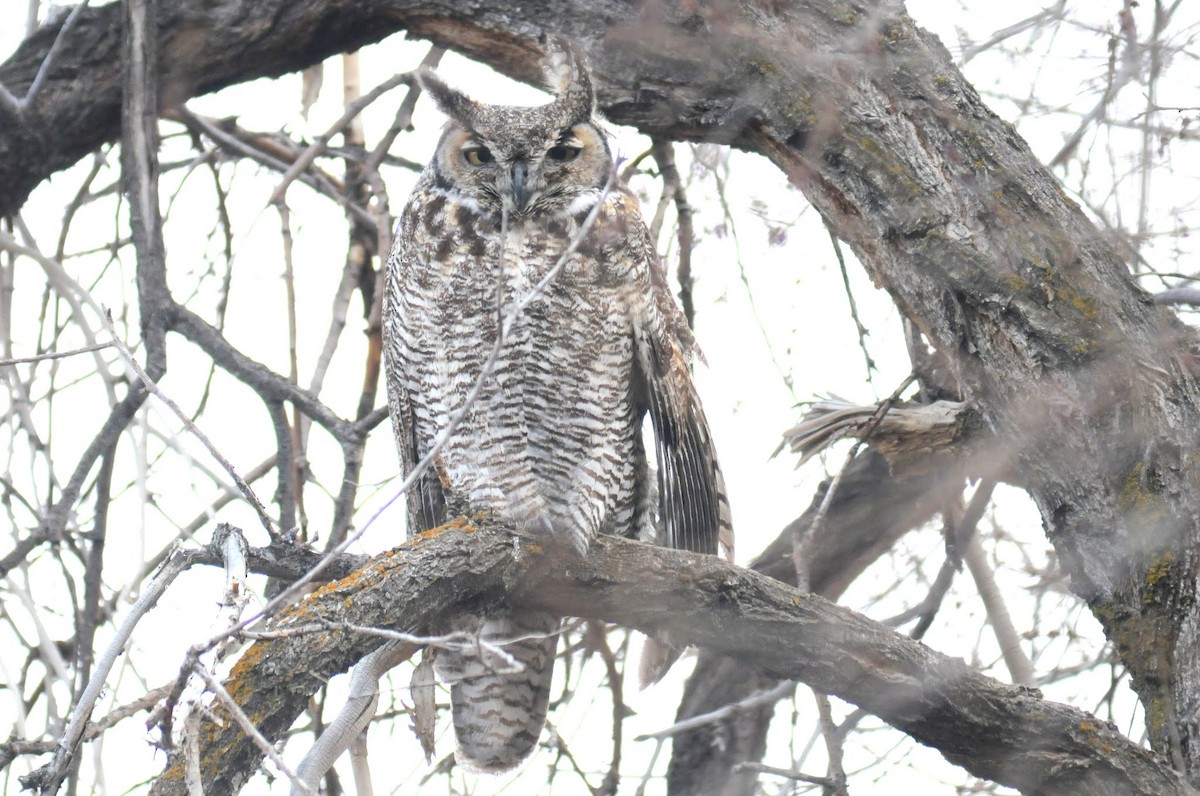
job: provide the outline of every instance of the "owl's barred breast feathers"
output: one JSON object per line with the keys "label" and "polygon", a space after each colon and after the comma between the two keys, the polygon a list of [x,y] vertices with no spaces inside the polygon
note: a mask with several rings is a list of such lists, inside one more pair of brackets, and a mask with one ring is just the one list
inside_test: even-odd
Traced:
{"label": "owl's barred breast feathers", "polygon": [[[528,108],[483,105],[450,88],[430,72],[421,76],[422,84],[449,118],[437,150],[403,210],[387,272],[384,320],[387,388],[396,439],[406,474],[431,450],[440,433],[445,445],[408,496],[410,530],[426,530],[446,520],[448,508],[483,509],[582,556],[596,533],[610,533],[656,540],[669,546],[713,554],[732,544],[728,507],[711,437],[688,368],[695,344],[671,293],[635,198],[622,188],[611,188],[612,156],[596,115],[594,88],[581,55],[569,42],[553,39],[546,77],[557,93],[550,104]],[[483,615],[460,617],[456,625],[487,644],[502,644],[517,666],[497,667],[476,647],[438,651],[438,675],[450,683],[459,762],[478,769],[497,772],[517,765],[533,748],[544,723],[559,619],[552,615],[497,607]],[[656,486],[642,441],[642,421],[648,414],[655,442]],[[574,242],[576,248],[540,294],[530,295]],[[493,359],[489,359],[506,315],[523,305]]]}

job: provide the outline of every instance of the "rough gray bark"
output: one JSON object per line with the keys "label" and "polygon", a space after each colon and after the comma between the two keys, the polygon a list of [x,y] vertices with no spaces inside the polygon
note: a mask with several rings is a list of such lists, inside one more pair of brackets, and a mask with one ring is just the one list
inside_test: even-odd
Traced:
{"label": "rough gray bark", "polygon": [[[967,395],[1007,446],[993,467],[1013,471],[1033,495],[1075,591],[1088,601],[1126,664],[1145,707],[1151,741],[1195,781],[1200,779],[1200,609],[1195,600],[1200,528],[1200,472],[1195,461],[1200,425],[1194,334],[1132,283],[1121,261],[1013,131],[986,108],[937,43],[890,3],[813,0],[789,4],[629,4],[591,0],[532,5],[503,0],[480,4],[362,0],[226,0],[201,6],[172,0],[159,7],[163,107],[231,83],[299,68],[402,29],[460,50],[519,78],[533,78],[538,34],[556,30],[579,38],[596,66],[604,110],[613,120],[661,137],[725,141],[766,155],[790,176],[924,335],[954,366]],[[117,134],[119,106],[119,6],[103,6],[84,13],[38,98],[21,112],[0,107],[0,213],[11,211],[46,177]],[[53,26],[31,38],[0,70],[0,82],[20,97],[53,39]]]}
{"label": "rough gray bark", "polygon": [[[1103,796],[1193,794],[1183,777],[1158,756],[1129,741],[1115,728],[1078,709],[1042,700],[1036,692],[990,680],[959,660],[949,658],[838,605],[720,560],[611,537],[598,538],[586,560],[565,562],[546,557],[540,547],[521,544],[506,530],[461,522],[378,557],[352,576],[326,586],[274,619],[273,630],[316,626],[314,631],[256,643],[241,657],[225,686],[268,739],[280,738],[328,676],[343,670],[381,641],[376,637],[340,630],[339,622],[421,633],[479,601],[509,600],[518,605],[625,624],[714,650],[780,679],[797,679],[863,707],[975,774],[1034,794],[1088,793]],[[206,720],[200,735],[204,791],[211,796],[236,792],[257,767],[262,755],[218,706],[219,725]],[[186,793],[181,759],[172,755],[152,794]]]}

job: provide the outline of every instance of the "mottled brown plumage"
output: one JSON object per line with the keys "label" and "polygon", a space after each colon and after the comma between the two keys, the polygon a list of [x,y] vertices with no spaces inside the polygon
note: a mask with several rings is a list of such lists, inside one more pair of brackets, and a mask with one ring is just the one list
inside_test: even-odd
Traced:
{"label": "mottled brown plumage", "polygon": [[[592,79],[574,46],[560,40],[548,42],[547,83],[556,99],[532,108],[483,105],[450,88],[430,72],[420,82],[450,119],[438,147],[403,211],[388,267],[385,306],[386,377],[395,434],[406,474],[442,439],[443,446],[408,497],[411,532],[440,525],[450,511],[485,510],[580,556],[597,533],[614,533],[711,554],[732,543],[723,482],[689,369],[694,342],[670,291],[635,198],[615,182],[606,134],[597,119]],[[544,723],[559,620],[551,615],[496,606],[482,615],[461,616],[454,627],[480,642],[438,652],[437,674],[451,685],[459,761],[478,770],[499,771],[514,767],[533,749]],[[658,466],[655,484],[642,443],[642,420],[649,414]],[[489,369],[486,365],[506,320],[508,331]]]}

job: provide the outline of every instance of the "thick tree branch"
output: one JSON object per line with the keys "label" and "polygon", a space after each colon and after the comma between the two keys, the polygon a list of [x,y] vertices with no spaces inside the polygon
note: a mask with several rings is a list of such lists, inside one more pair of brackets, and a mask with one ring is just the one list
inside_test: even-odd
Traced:
{"label": "thick tree branch", "polygon": [[[351,577],[328,585],[277,617],[275,629],[322,623],[369,625],[412,633],[426,631],[479,601],[512,600],[515,604],[628,625],[713,649],[781,678],[798,679],[864,707],[975,774],[1033,793],[1146,794],[1192,794],[1182,777],[1157,756],[1124,738],[1115,728],[1078,709],[1042,700],[1032,691],[990,680],[957,659],[948,658],[853,612],[717,558],[683,553],[610,537],[598,538],[586,560],[564,562],[501,529],[459,522],[379,557]],[[327,627],[331,630],[256,642],[236,665],[225,687],[268,739],[280,738],[323,682],[380,644],[380,638]],[[203,725],[200,744],[206,794],[235,793],[257,767],[261,754],[231,721]],[[152,793],[185,793],[180,759],[174,755]]]}
{"label": "thick tree branch", "polygon": [[[807,546],[810,583],[814,593],[835,600],[864,569],[888,551],[901,536],[932,518],[962,488],[963,472],[956,458],[950,465],[931,469],[919,457],[905,459],[901,465],[891,465],[874,449],[861,452],[846,469],[819,530]],[[738,763],[760,760],[766,749],[766,738],[775,705],[771,703],[739,712],[725,721],[706,724],[675,738],[668,775],[669,792],[681,796],[739,796],[756,792],[757,775],[752,769],[737,770]],[[757,669],[747,669],[743,661],[704,648],[685,687],[676,721],[712,712],[774,687],[779,680]],[[789,585],[797,581],[793,553],[797,530],[811,527],[833,479],[827,479],[816,492],[807,510],[787,527],[750,565],[752,569]]]}

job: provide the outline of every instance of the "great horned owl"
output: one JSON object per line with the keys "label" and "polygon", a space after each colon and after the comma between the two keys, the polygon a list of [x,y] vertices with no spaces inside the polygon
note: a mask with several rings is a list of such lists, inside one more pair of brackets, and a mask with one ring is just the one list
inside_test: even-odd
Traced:
{"label": "great horned owl", "polygon": [[[444,437],[444,444],[409,495],[410,534],[434,527],[447,520],[447,508],[485,511],[581,556],[598,532],[645,538],[671,547],[713,554],[732,542],[723,481],[689,369],[694,340],[672,296],[634,195],[613,183],[614,161],[596,111],[594,84],[580,53],[568,41],[549,41],[546,76],[555,100],[538,108],[482,104],[449,87],[430,71],[419,82],[449,119],[435,152],[404,208],[387,270],[384,324],[388,396],[397,443],[406,474]],[[502,771],[516,766],[535,746],[546,716],[559,617],[497,606],[483,615],[461,617],[454,627],[488,643],[440,651],[435,661],[439,677],[450,684],[459,762],[475,770]],[[648,411],[655,441],[657,489],[643,447],[642,423]],[[516,313],[492,363],[487,364],[502,328]],[[511,660],[487,650],[500,643]],[[563,257],[561,267],[538,289]]]}

